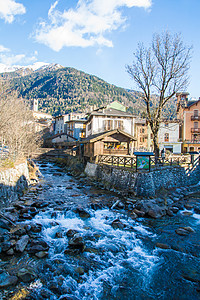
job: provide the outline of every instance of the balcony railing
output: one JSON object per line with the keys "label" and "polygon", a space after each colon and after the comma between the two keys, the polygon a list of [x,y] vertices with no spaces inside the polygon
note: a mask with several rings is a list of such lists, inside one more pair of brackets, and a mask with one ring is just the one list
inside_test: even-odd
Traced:
{"label": "balcony railing", "polygon": [[191,128],[191,132],[194,133],[200,133],[200,128]]}
{"label": "balcony railing", "polygon": [[193,116],[195,115],[191,116],[191,121],[200,121],[200,116]]}

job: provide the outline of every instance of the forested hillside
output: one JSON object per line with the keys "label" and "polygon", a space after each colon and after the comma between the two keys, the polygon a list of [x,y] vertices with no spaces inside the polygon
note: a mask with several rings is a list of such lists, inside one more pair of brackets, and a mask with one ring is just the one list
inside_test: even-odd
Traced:
{"label": "forested hillside", "polygon": [[35,98],[39,99],[39,110],[45,112],[55,115],[71,112],[85,112],[94,106],[99,107],[108,103],[116,100],[124,104],[128,107],[128,111],[133,113],[142,114],[145,112],[145,105],[141,99],[141,93],[134,91],[128,91],[122,88],[112,85],[97,77],[72,68],[60,66],[56,64],[43,67],[35,71],[23,68],[13,72],[0,74],[0,79],[6,82],[8,87],[7,92],[14,90],[18,91],[19,96],[24,98],[28,102]]}

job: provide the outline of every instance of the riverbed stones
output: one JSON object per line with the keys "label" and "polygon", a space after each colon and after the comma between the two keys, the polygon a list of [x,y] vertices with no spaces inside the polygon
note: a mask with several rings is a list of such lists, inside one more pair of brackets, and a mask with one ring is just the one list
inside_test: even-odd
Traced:
{"label": "riverbed stones", "polygon": [[193,213],[189,211],[183,211],[182,214],[184,216],[191,216]]}
{"label": "riverbed stones", "polygon": [[156,243],[156,247],[163,249],[170,249],[171,247],[169,245],[162,243]]}
{"label": "riverbed stones", "polygon": [[17,242],[15,246],[16,251],[22,253],[25,249],[27,245],[29,240],[29,236],[27,235],[25,235],[21,237]]}
{"label": "riverbed stones", "polygon": [[0,288],[6,288],[13,285],[17,285],[16,284],[18,280],[19,279],[15,276],[10,275],[8,272],[4,271],[1,273],[0,274]]}
{"label": "riverbed stones", "polygon": [[144,217],[145,216],[145,212],[137,209],[136,208],[132,211],[139,217]]}
{"label": "riverbed stones", "polygon": [[111,224],[111,226],[115,229],[123,229],[127,226],[118,219],[115,219]]}
{"label": "riverbed stones", "polygon": [[79,266],[80,267],[75,268],[75,272],[76,272],[80,275],[84,275],[85,271],[84,268]]}
{"label": "riverbed stones", "polygon": [[28,244],[27,250],[30,254],[34,254],[41,251],[48,251],[49,247],[47,243],[42,239],[35,239],[31,240],[31,241],[29,245]]}
{"label": "riverbed stones", "polygon": [[69,248],[76,249],[78,249],[82,251],[84,250],[85,246],[83,239],[83,237],[79,234],[78,233],[76,234],[69,240],[68,245],[69,243]]}
{"label": "riverbed stones", "polygon": [[187,236],[189,233],[194,232],[191,227],[179,227],[181,228],[177,228],[175,231],[178,235],[183,236]]}
{"label": "riverbed stones", "polygon": [[43,258],[47,256],[48,256],[48,251],[40,251],[36,253],[35,252],[35,256],[38,258]]}
{"label": "riverbed stones", "polygon": [[79,214],[80,218],[87,219],[85,218],[90,218],[91,216],[89,212],[88,212],[84,209],[80,207],[78,207],[74,209],[74,212],[78,214]]}
{"label": "riverbed stones", "polygon": [[72,237],[76,234],[78,233],[78,231],[73,229],[69,229],[66,233],[67,237],[71,238]]}
{"label": "riverbed stones", "polygon": [[153,200],[142,200],[138,203],[136,205],[136,209],[137,209],[143,212],[147,215],[153,218],[159,218],[167,214],[166,213],[165,207],[161,206],[160,206],[157,204],[155,199],[151,199]]}
{"label": "riverbed stones", "polygon": [[10,229],[10,225],[8,221],[4,219],[0,219],[0,228],[7,229],[9,230]]}
{"label": "riverbed stones", "polygon": [[19,270],[17,274],[18,278],[25,283],[27,283],[33,281],[37,276],[35,272],[33,272],[35,271],[29,268],[23,268]]}

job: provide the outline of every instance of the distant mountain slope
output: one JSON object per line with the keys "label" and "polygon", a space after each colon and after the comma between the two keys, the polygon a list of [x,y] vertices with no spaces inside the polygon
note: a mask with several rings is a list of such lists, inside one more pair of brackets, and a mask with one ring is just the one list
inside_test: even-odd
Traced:
{"label": "distant mountain slope", "polygon": [[123,103],[129,107],[131,111],[139,113],[140,109],[135,105],[139,97],[139,93],[136,92],[131,94],[127,91],[125,89],[114,86],[95,76],[84,73],[73,68],[65,68],[59,65],[49,65],[34,71],[31,69],[20,69],[13,72],[5,73],[0,74],[0,79],[9,82],[9,90],[13,89],[18,91],[19,95],[28,101],[35,98],[39,98],[39,108],[41,111],[50,113],[56,115],[73,111],[86,111],[91,106],[101,106],[109,102],[116,100]]}
{"label": "distant mountain slope", "polygon": [[[99,107],[113,101],[117,100],[127,106],[129,112],[139,114],[145,115],[145,104],[142,98],[142,94],[139,92],[131,90],[127,90],[108,83],[105,81],[97,77],[72,68],[66,67],[56,64],[47,64],[38,68],[38,66],[33,66],[17,68],[14,72],[6,72],[0,74],[0,80],[6,82],[8,86],[8,93],[12,90],[17,90],[18,94],[29,102],[35,98],[39,99],[39,110],[54,115],[62,114],[74,111],[75,112],[86,112],[95,106]],[[170,105],[170,115],[175,111],[174,104]]]}

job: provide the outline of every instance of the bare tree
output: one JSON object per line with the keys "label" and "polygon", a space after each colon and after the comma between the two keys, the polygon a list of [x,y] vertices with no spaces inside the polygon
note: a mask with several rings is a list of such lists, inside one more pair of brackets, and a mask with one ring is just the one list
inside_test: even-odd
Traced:
{"label": "bare tree", "polygon": [[18,98],[16,93],[12,93],[11,95],[7,96],[1,97],[0,102],[0,140],[1,144],[8,146],[9,152],[10,157],[14,157],[16,159],[29,155],[36,150],[40,143],[38,134],[35,131],[35,124],[34,119],[32,113],[26,105],[23,100]]}
{"label": "bare tree", "polygon": [[[170,99],[175,96],[177,92],[182,91],[187,88],[188,80],[188,73],[190,65],[192,47],[184,44],[180,34],[171,35],[169,32],[165,32],[160,35],[158,34],[154,34],[151,45],[146,49],[142,43],[138,43],[138,47],[134,55],[134,59],[132,65],[127,65],[126,67],[127,71],[133,79],[138,87],[143,93],[143,99],[146,105],[147,119],[153,135],[153,139],[154,151],[156,159],[159,157],[158,132],[162,116],[163,108]],[[157,95],[157,101],[155,95]]]}

